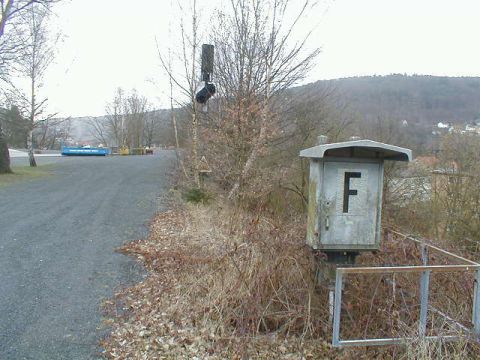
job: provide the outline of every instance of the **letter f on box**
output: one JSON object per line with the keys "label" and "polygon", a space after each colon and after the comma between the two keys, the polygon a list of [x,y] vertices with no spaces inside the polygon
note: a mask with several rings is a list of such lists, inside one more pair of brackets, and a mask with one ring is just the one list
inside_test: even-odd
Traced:
{"label": "letter f on box", "polygon": [[345,172],[344,180],[344,184],[343,205],[343,213],[348,213],[349,207],[349,197],[353,195],[357,195],[358,191],[354,189],[350,189],[350,179],[353,178],[361,178],[361,173],[359,172]]}

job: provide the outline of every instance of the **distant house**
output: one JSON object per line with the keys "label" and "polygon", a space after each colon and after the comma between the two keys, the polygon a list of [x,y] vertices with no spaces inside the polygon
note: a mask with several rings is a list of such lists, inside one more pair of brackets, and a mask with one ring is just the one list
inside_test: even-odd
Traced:
{"label": "distant house", "polygon": [[433,126],[432,133],[432,135],[436,136],[440,136],[445,134],[448,132],[452,133],[451,132],[453,131],[453,127],[451,123],[443,122],[438,122],[437,124]]}
{"label": "distant house", "polygon": [[467,124],[465,127],[465,131],[471,133],[480,134],[480,126],[475,123],[471,124]]}
{"label": "distant house", "polygon": [[453,125],[448,129],[449,133],[460,134],[464,134],[467,132],[463,129],[465,128],[461,125]]}

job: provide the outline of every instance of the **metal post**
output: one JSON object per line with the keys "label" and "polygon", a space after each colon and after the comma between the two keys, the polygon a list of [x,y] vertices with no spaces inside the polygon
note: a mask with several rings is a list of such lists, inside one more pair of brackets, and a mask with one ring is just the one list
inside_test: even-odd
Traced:
{"label": "metal post", "polygon": [[388,229],[387,235],[387,239],[390,244],[393,240],[393,235],[391,231],[389,230]]}
{"label": "metal post", "polygon": [[430,270],[422,272],[421,276],[420,291],[420,308],[419,329],[419,333],[420,337],[424,337],[426,332],[427,319],[428,309],[429,285]]}
{"label": "metal post", "polygon": [[422,244],[421,247],[421,257],[423,265],[426,266],[428,265],[428,247],[426,245]]}
{"label": "metal post", "polygon": [[328,290],[329,300],[328,304],[329,306],[329,324],[331,324],[333,323],[334,311],[334,290],[335,292],[334,286],[329,286]]}
{"label": "metal post", "polygon": [[480,336],[480,269],[475,270],[475,277],[473,305],[473,317],[472,321],[474,326],[474,332],[477,337]]}
{"label": "metal post", "polygon": [[343,276],[342,272],[337,270],[336,272],[335,287],[334,305],[333,328],[332,342],[333,346],[340,346],[340,327],[341,305],[342,290],[343,280]]}

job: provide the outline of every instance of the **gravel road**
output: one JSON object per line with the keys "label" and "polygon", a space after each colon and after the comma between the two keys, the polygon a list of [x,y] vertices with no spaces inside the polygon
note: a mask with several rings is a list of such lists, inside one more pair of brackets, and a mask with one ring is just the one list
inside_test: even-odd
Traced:
{"label": "gravel road", "polygon": [[[140,280],[144,275],[143,269],[131,258],[114,252],[115,248],[126,242],[145,236],[149,219],[165,206],[162,196],[169,189],[169,175],[172,171],[174,155],[171,151],[161,151],[152,156],[110,157],[83,157],[57,158],[54,162],[52,175],[0,188],[0,359],[95,359],[99,353],[98,341],[106,332],[99,307],[103,300],[111,296],[116,289]],[[39,159],[39,163],[51,161]]]}

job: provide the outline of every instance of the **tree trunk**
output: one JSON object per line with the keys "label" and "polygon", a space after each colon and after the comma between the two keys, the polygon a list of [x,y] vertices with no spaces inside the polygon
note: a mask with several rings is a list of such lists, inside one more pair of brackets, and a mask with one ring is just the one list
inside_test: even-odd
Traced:
{"label": "tree trunk", "polygon": [[240,176],[234,184],[228,195],[228,199],[232,200],[237,197],[241,186],[243,182],[250,174],[251,169],[257,159],[260,152],[265,145],[265,143],[267,136],[267,125],[269,113],[269,106],[271,91],[271,65],[267,60],[266,78],[267,82],[265,90],[265,97],[263,101],[263,105],[262,109],[260,130],[259,135],[255,142],[247,160],[243,168]]}
{"label": "tree trunk", "polygon": [[31,167],[35,167],[37,166],[36,161],[34,156],[33,145],[33,131],[31,130],[30,129],[27,140],[28,150],[29,162]]}
{"label": "tree trunk", "polygon": [[12,171],[10,167],[10,160],[8,148],[6,141],[3,136],[1,129],[0,130],[0,174],[11,173],[12,173]]}
{"label": "tree trunk", "polygon": [[180,165],[184,174],[185,178],[188,179],[187,171],[186,170],[183,161],[180,156],[179,151],[180,147],[179,146],[178,132],[176,118],[174,113],[172,95],[171,96],[171,110],[170,108],[171,114],[171,119],[174,131],[175,143],[175,149],[176,157],[177,161]]}
{"label": "tree trunk", "polygon": [[265,143],[266,135],[266,127],[265,122],[261,127],[259,136],[256,141],[242,170],[241,175],[237,180],[228,195],[228,199],[232,200],[238,195],[241,186],[243,182],[250,174],[250,172],[254,164],[257,159],[259,154]]}

